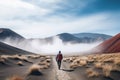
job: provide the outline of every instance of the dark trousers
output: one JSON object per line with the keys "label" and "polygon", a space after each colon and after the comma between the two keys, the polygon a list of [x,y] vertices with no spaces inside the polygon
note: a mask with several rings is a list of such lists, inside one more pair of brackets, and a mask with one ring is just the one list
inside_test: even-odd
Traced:
{"label": "dark trousers", "polygon": [[58,67],[59,70],[61,66],[61,60],[59,60],[57,61]]}

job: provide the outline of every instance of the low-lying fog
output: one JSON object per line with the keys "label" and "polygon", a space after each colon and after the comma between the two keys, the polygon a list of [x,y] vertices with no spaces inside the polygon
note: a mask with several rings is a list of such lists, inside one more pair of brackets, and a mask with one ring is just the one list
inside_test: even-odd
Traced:
{"label": "low-lying fog", "polygon": [[3,42],[18,48],[32,52],[40,54],[56,54],[60,49],[62,52],[63,53],[67,53],[65,54],[70,53],[79,53],[79,52],[81,53],[89,50],[93,48],[102,42],[88,43],[90,44],[85,43],[73,44],[70,43],[64,44],[61,39],[58,38],[60,37],[55,37],[52,44],[50,43],[43,44],[40,42],[41,41],[37,39],[33,40],[25,40],[21,41],[17,40],[13,40],[10,38],[8,38],[2,41]]}

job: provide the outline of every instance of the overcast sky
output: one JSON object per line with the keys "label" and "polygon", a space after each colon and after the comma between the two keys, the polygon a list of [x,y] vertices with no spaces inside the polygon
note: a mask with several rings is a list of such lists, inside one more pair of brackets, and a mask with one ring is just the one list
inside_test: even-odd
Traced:
{"label": "overcast sky", "polygon": [[95,33],[102,33],[112,35],[114,35],[120,32],[120,0],[0,0],[0,27],[3,28],[9,28],[13,30],[18,33],[27,38],[37,38],[46,37],[54,35],[65,32],[72,33],[90,32]]}

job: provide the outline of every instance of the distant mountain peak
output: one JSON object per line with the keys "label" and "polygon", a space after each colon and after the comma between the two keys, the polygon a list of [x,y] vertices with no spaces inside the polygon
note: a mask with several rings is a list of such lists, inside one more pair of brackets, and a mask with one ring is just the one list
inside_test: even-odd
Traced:
{"label": "distant mountain peak", "polygon": [[57,36],[63,37],[67,37],[70,36],[75,37],[75,36],[69,33],[60,33],[62,34],[58,34]]}
{"label": "distant mountain peak", "polygon": [[6,28],[0,28],[0,33],[4,32],[5,31],[10,31],[10,29]]}
{"label": "distant mountain peak", "polygon": [[8,28],[0,28],[0,39],[4,39],[8,38],[15,39],[26,39],[24,37],[15,32]]}
{"label": "distant mountain peak", "polygon": [[11,29],[7,28],[0,28],[0,30],[5,31],[13,31]]}
{"label": "distant mountain peak", "polygon": [[70,33],[60,33],[62,34],[57,34],[60,35],[70,35]]}
{"label": "distant mountain peak", "polygon": [[74,36],[74,35],[67,33],[63,33],[56,35],[59,36],[60,39],[64,42],[79,42],[80,41],[79,38]]}
{"label": "distant mountain peak", "polygon": [[96,33],[75,33],[77,34],[72,34],[75,36],[80,38],[83,37],[96,37],[103,36],[108,37],[112,37],[112,36],[104,34]]}
{"label": "distant mountain peak", "polygon": [[81,43],[90,43],[102,41],[106,40],[112,37],[112,36],[104,34],[94,33],[80,33],[74,34],[66,33],[62,33],[57,35],[57,37],[58,35],[63,42],[68,42]]}

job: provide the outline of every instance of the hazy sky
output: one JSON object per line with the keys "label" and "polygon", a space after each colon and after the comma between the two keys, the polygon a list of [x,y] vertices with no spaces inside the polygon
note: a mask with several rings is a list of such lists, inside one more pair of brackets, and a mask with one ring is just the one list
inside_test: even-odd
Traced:
{"label": "hazy sky", "polygon": [[120,32],[120,0],[0,0],[0,27],[7,28],[9,28],[13,30],[27,38],[33,38],[31,37],[37,38],[42,37],[46,37],[54,35],[65,32],[72,33],[90,32],[99,33],[103,33],[107,34],[114,35]]}

